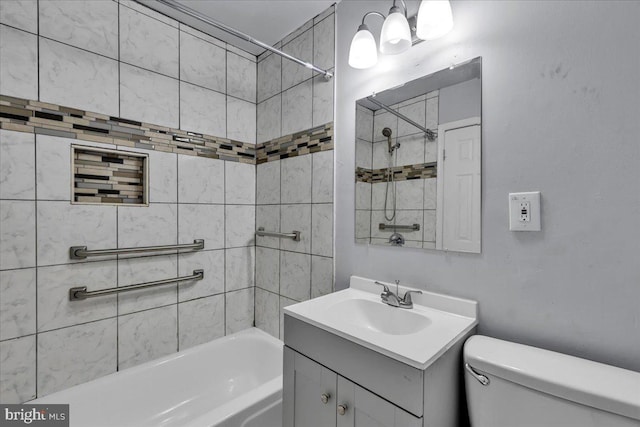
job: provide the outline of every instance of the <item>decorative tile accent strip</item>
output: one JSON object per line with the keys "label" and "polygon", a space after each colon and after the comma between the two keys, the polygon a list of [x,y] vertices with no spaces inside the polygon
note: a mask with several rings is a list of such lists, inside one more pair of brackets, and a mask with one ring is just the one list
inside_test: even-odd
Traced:
{"label": "decorative tile accent strip", "polygon": [[74,202],[81,203],[116,204],[126,204],[147,205],[147,181],[147,163],[148,155],[121,151],[99,149],[88,147],[72,146],[73,154],[73,174],[74,178],[73,197]]}
{"label": "decorative tile accent strip", "polygon": [[256,146],[252,144],[139,122],[42,102],[0,95],[0,128],[9,130],[71,138],[88,141],[114,144],[131,147],[190,155],[255,164]]}
{"label": "decorative tile accent strip", "polygon": [[[394,181],[400,181],[418,179],[436,178],[437,174],[437,162],[392,167],[391,170],[394,175]],[[357,182],[376,183],[387,182],[388,168],[374,169],[375,170],[358,167],[356,168],[355,177]]]}
{"label": "decorative tile accent strip", "polygon": [[0,128],[2,129],[70,138],[81,140],[113,144],[151,150],[169,152],[253,164],[276,160],[333,149],[333,122],[256,145],[214,136],[200,134],[76,109],[37,101],[0,95]]}
{"label": "decorative tile accent strip", "polygon": [[333,121],[324,125],[318,127],[288,135],[260,144],[256,145],[256,152],[257,164],[261,164],[269,161],[273,161],[301,155],[330,150],[334,149],[333,142]]}

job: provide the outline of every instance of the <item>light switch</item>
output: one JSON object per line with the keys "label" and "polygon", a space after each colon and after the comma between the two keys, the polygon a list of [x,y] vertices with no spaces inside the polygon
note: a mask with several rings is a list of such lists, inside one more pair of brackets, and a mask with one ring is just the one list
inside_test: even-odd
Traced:
{"label": "light switch", "polygon": [[541,231],[540,212],[540,192],[523,192],[521,193],[509,193],[509,229],[512,231]]}

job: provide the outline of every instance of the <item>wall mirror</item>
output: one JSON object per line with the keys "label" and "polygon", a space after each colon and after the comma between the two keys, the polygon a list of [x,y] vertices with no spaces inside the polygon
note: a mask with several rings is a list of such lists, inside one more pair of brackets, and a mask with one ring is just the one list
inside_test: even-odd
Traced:
{"label": "wall mirror", "polygon": [[356,102],[355,226],[357,243],[478,253],[481,249],[481,57],[468,61],[361,99]]}

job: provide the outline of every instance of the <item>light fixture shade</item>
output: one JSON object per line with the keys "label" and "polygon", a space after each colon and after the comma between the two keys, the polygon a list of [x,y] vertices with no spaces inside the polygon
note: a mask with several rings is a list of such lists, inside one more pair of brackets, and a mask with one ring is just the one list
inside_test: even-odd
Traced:
{"label": "light fixture shade", "polygon": [[417,19],[416,32],[417,37],[424,40],[433,40],[443,36],[450,32],[453,27],[453,21],[452,12],[449,0],[422,0],[418,13]]}
{"label": "light fixture shade", "polygon": [[365,24],[359,26],[357,33],[354,36],[350,45],[349,58],[348,62],[351,67],[359,69],[365,69],[374,66],[377,62],[377,51],[375,39]]}
{"label": "light fixture shade", "polygon": [[384,22],[382,27],[380,39],[380,52],[384,54],[399,54],[409,49],[412,45],[410,28],[407,20],[403,13],[401,13],[399,8],[393,7]]}

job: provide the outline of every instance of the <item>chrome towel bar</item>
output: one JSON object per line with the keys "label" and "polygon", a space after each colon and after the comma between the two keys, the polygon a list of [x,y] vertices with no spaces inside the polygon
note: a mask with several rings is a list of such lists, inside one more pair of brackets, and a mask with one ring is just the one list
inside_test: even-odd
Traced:
{"label": "chrome towel bar", "polygon": [[419,231],[420,229],[420,225],[418,224],[406,225],[398,225],[379,223],[379,230],[398,230]]}
{"label": "chrome towel bar", "polygon": [[300,241],[300,237],[301,233],[300,231],[292,231],[291,233],[269,232],[264,230],[264,227],[259,227],[255,234],[258,236],[272,237],[285,238],[289,238],[295,241]]}
{"label": "chrome towel bar", "polygon": [[88,250],[86,246],[74,246],[70,247],[69,251],[71,259],[84,259],[91,256],[100,256],[124,254],[129,254],[175,250],[187,249],[198,250],[204,249],[204,239],[195,239],[192,244],[185,244],[171,245],[130,248],[106,249]]}
{"label": "chrome towel bar", "polygon": [[142,283],[126,286],[114,288],[110,288],[93,291],[87,291],[87,286],[79,287],[74,287],[69,290],[69,300],[74,301],[83,300],[89,298],[113,294],[163,285],[168,284],[194,280],[202,280],[204,277],[204,270],[194,270],[192,275],[174,278]]}

